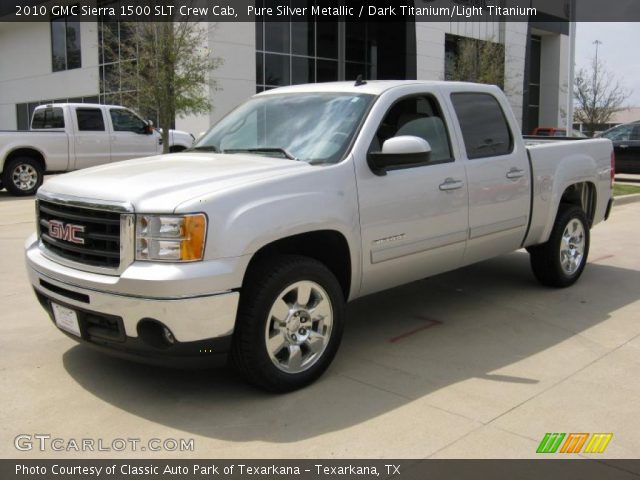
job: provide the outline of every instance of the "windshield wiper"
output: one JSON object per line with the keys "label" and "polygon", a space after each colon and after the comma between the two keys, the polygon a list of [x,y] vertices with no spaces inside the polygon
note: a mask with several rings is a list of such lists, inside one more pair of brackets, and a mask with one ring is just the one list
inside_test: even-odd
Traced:
{"label": "windshield wiper", "polygon": [[205,145],[201,146],[198,146],[187,149],[190,151],[203,151],[216,152],[220,152],[219,148],[217,146],[213,145]]}
{"label": "windshield wiper", "polygon": [[278,153],[282,155],[286,158],[290,160],[299,160],[288,151],[284,148],[280,147],[255,147],[257,148],[231,149],[227,149],[222,152],[225,153]]}

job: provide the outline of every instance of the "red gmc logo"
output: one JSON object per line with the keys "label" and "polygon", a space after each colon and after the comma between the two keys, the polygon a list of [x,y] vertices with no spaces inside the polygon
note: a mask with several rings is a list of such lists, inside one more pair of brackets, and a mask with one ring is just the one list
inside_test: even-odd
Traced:
{"label": "red gmc logo", "polygon": [[85,231],[85,227],[71,224],[64,224],[63,222],[56,220],[50,220],[48,226],[49,232],[49,236],[56,239],[78,244],[83,244],[85,243],[84,239],[77,236],[77,233]]}

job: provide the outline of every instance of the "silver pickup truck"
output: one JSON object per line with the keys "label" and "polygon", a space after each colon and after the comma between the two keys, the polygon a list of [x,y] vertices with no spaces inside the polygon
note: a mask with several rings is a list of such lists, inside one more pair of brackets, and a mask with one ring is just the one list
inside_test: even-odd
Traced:
{"label": "silver pickup truck", "polygon": [[[34,110],[30,131],[0,131],[0,188],[5,187],[12,195],[33,195],[41,185],[44,173],[66,172],[117,161],[162,153],[160,133],[154,130],[148,122],[143,120],[134,112],[124,107],[115,105],[61,103],[41,105]],[[194,138],[189,133],[169,130],[169,148],[171,152],[181,151],[191,146]]]}
{"label": "silver pickup truck", "polygon": [[139,360],[181,365],[230,359],[249,382],[275,392],[303,387],[321,375],[335,356],[344,329],[346,301],[526,247],[535,276],[546,286],[567,287],[579,278],[587,262],[590,229],[608,217],[612,203],[613,158],[610,140],[550,141],[527,147],[504,95],[497,87],[451,82],[373,81],[292,86],[257,94],[217,123],[187,152],[96,167],[52,178],[37,194],[37,232],[26,243],[27,272],[38,299],[56,326],[70,337],[108,353]]}

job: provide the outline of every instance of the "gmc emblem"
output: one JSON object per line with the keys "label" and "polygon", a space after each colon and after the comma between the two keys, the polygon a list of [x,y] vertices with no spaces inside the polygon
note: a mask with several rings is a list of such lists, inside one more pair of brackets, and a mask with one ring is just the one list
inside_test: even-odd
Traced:
{"label": "gmc emblem", "polygon": [[85,240],[77,236],[77,233],[84,232],[85,228],[84,226],[69,224],[64,224],[63,222],[56,220],[50,220],[48,226],[49,236],[56,239],[78,244],[84,244]]}

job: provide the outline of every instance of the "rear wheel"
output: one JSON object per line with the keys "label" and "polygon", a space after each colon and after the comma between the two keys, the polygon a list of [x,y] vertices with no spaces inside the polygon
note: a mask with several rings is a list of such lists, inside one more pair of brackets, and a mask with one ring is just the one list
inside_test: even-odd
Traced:
{"label": "rear wheel", "polygon": [[21,196],[33,195],[42,184],[44,172],[40,162],[30,157],[18,157],[7,161],[5,165],[2,177],[2,184],[12,195]]}
{"label": "rear wheel", "polygon": [[330,364],[339,346],[344,323],[344,297],[337,279],[323,264],[310,258],[294,256],[280,256],[255,266],[249,274],[242,291],[232,353],[233,362],[242,375],[251,383],[271,391],[286,392],[306,386],[318,378]]}
{"label": "rear wheel", "polygon": [[544,244],[529,248],[532,270],[538,281],[545,285],[555,287],[567,287],[576,282],[581,275],[585,267],[589,251],[590,238],[589,225],[586,215],[580,207],[574,205],[562,204],[560,208],[549,240]]}

